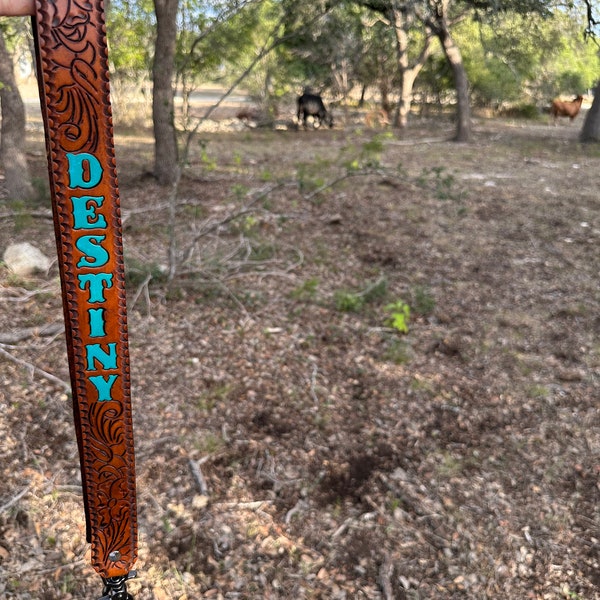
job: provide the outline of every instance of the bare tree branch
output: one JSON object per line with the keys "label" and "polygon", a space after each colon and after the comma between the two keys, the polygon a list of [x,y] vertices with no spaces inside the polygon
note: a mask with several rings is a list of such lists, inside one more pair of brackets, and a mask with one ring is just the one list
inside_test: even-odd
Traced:
{"label": "bare tree branch", "polygon": [[4,505],[0,506],[0,514],[7,511],[13,506],[18,503],[19,500],[26,495],[32,486],[32,483],[30,483],[7,502]]}
{"label": "bare tree branch", "polygon": [[63,389],[67,393],[71,393],[71,385],[55,376],[24,360],[15,357],[4,349],[5,345],[0,343],[0,356],[4,357],[8,360],[27,369],[32,375],[36,374],[50,381]]}
{"label": "bare tree branch", "polygon": [[16,330],[9,332],[0,333],[0,344],[15,344],[30,338],[33,337],[47,337],[56,335],[64,331],[64,322],[58,322],[36,327],[30,327]]}

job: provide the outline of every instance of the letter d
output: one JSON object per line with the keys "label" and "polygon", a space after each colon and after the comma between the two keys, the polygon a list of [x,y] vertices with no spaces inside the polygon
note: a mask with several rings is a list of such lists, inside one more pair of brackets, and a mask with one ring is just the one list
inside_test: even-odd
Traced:
{"label": "letter d", "polygon": [[67,153],[67,157],[69,165],[69,187],[72,189],[78,188],[89,189],[94,187],[99,184],[102,178],[103,170],[99,161],[94,155],[87,153],[78,153],[80,154]]}

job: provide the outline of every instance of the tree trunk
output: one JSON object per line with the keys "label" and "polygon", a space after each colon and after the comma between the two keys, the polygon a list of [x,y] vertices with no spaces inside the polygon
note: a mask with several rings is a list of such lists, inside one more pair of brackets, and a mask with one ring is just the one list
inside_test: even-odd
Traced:
{"label": "tree trunk", "polygon": [[408,56],[409,42],[408,31],[410,26],[403,12],[394,6],[392,10],[395,34],[396,38],[396,49],[398,69],[401,77],[401,90],[400,97],[394,121],[394,126],[402,128],[406,127],[408,123],[408,117],[412,103],[414,84],[427,59],[431,52],[431,33],[428,28],[426,32],[426,37],[420,54],[411,67]]}
{"label": "tree trunk", "polygon": [[157,33],[153,66],[153,120],[155,143],[155,151],[154,174],[160,184],[165,185],[173,185],[177,179],[178,163],[178,154],[177,141],[174,120],[174,92],[173,85],[177,27],[176,22],[178,7],[178,0],[154,0],[157,25]]}
{"label": "tree trunk", "polygon": [[460,50],[451,36],[448,19],[448,14],[451,0],[432,0],[427,17],[424,19],[424,23],[430,28],[439,39],[445,56],[452,70],[457,98],[457,125],[454,140],[460,142],[470,141],[472,132],[468,77],[465,69]]}
{"label": "tree trunk", "polygon": [[600,142],[600,79],[596,85],[594,92],[594,97],[592,105],[586,117],[580,136],[580,141],[585,142]]}
{"label": "tree trunk", "polygon": [[457,119],[456,132],[454,140],[460,142],[465,142],[470,140],[472,132],[471,121],[471,114],[469,94],[469,84],[467,75],[459,48],[454,42],[451,36],[447,25],[444,21],[436,32],[440,41],[445,55],[452,69],[457,97]]}
{"label": "tree trunk", "polygon": [[25,128],[26,122],[25,107],[16,84],[14,75],[12,59],[6,47],[2,31],[0,29],[0,100],[2,119],[2,124],[0,142],[0,164],[3,168],[5,177],[5,183],[10,200],[31,200],[35,195],[26,158],[25,141]]}

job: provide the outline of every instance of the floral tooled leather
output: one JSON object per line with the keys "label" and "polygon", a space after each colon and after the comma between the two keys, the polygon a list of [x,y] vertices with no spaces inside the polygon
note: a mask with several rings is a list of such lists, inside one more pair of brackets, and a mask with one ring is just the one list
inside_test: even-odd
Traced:
{"label": "floral tooled leather", "polygon": [[80,455],[88,538],[91,544],[92,566],[104,578],[124,576],[130,571],[137,557],[137,529],[135,472],[130,394],[130,376],[120,211],[113,140],[103,2],[96,0],[37,0],[34,24],[38,61],[42,110],[46,131],[51,193],[61,279],[75,422]]}

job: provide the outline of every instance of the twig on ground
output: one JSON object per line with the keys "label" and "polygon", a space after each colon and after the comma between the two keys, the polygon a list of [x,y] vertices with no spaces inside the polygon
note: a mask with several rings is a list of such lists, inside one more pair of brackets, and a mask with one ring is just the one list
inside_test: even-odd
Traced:
{"label": "twig on ground", "polygon": [[9,292],[18,292],[22,295],[15,296],[11,295],[4,295],[0,296],[0,302],[25,302],[37,295],[46,294],[55,290],[59,294],[59,289],[54,282],[40,288],[32,290],[26,290],[21,288],[15,289],[10,289]]}
{"label": "twig on ground", "polygon": [[200,467],[200,461],[197,461],[190,458],[188,462],[195,480],[198,486],[198,489],[201,495],[205,496],[209,496],[209,490],[207,484]]}
{"label": "twig on ground", "polygon": [[22,497],[26,495],[32,486],[32,483],[30,483],[6,503],[0,507],[0,514],[4,513],[17,503]]}
{"label": "twig on ground", "polygon": [[394,567],[389,555],[386,555],[384,563],[381,565],[379,573],[379,583],[383,592],[385,600],[394,600],[394,596],[393,587],[391,582],[391,578],[393,574]]}
{"label": "twig on ground", "polygon": [[311,377],[309,382],[310,384],[310,393],[316,407],[320,406],[319,405],[319,399],[316,393],[316,380],[318,373],[318,365],[315,363],[313,366]]}
{"label": "twig on ground", "polygon": [[31,571],[35,569],[37,574],[52,573],[60,572],[63,569],[72,569],[79,566],[83,566],[87,563],[84,559],[80,559],[66,564],[41,569],[37,570],[37,564],[33,561],[29,562],[24,565],[19,569],[18,573],[21,574]]}
{"label": "twig on ground", "polygon": [[138,287],[132,299],[129,303],[128,309],[133,309],[140,295],[144,292],[144,297],[147,303],[147,312],[150,317],[150,307],[148,285],[152,278],[152,274],[148,274],[142,283]]}
{"label": "twig on ground", "polygon": [[287,526],[291,521],[294,516],[307,507],[306,501],[299,499],[295,505],[287,512],[284,521]]}
{"label": "twig on ground", "polygon": [[36,374],[54,383],[64,389],[68,394],[71,390],[70,384],[47,372],[24,360],[15,357],[4,349],[4,344],[0,344],[0,355],[3,356],[12,362],[26,368],[31,374],[31,375]]}
{"label": "twig on ground", "polygon": [[273,500],[258,500],[260,501],[237,502],[231,502],[217,503],[213,505],[215,510],[226,509],[253,510],[260,510],[261,507],[266,504],[268,505],[273,504]]}
{"label": "twig on ground", "polygon": [[349,528],[350,524],[354,521],[354,517],[349,517],[341,524],[331,536],[332,540],[334,540],[339,537]]}
{"label": "twig on ground", "polygon": [[0,333],[0,344],[15,344],[31,337],[46,336],[53,336],[64,331],[64,322],[59,322],[36,327],[31,327],[20,329],[10,332]]}

